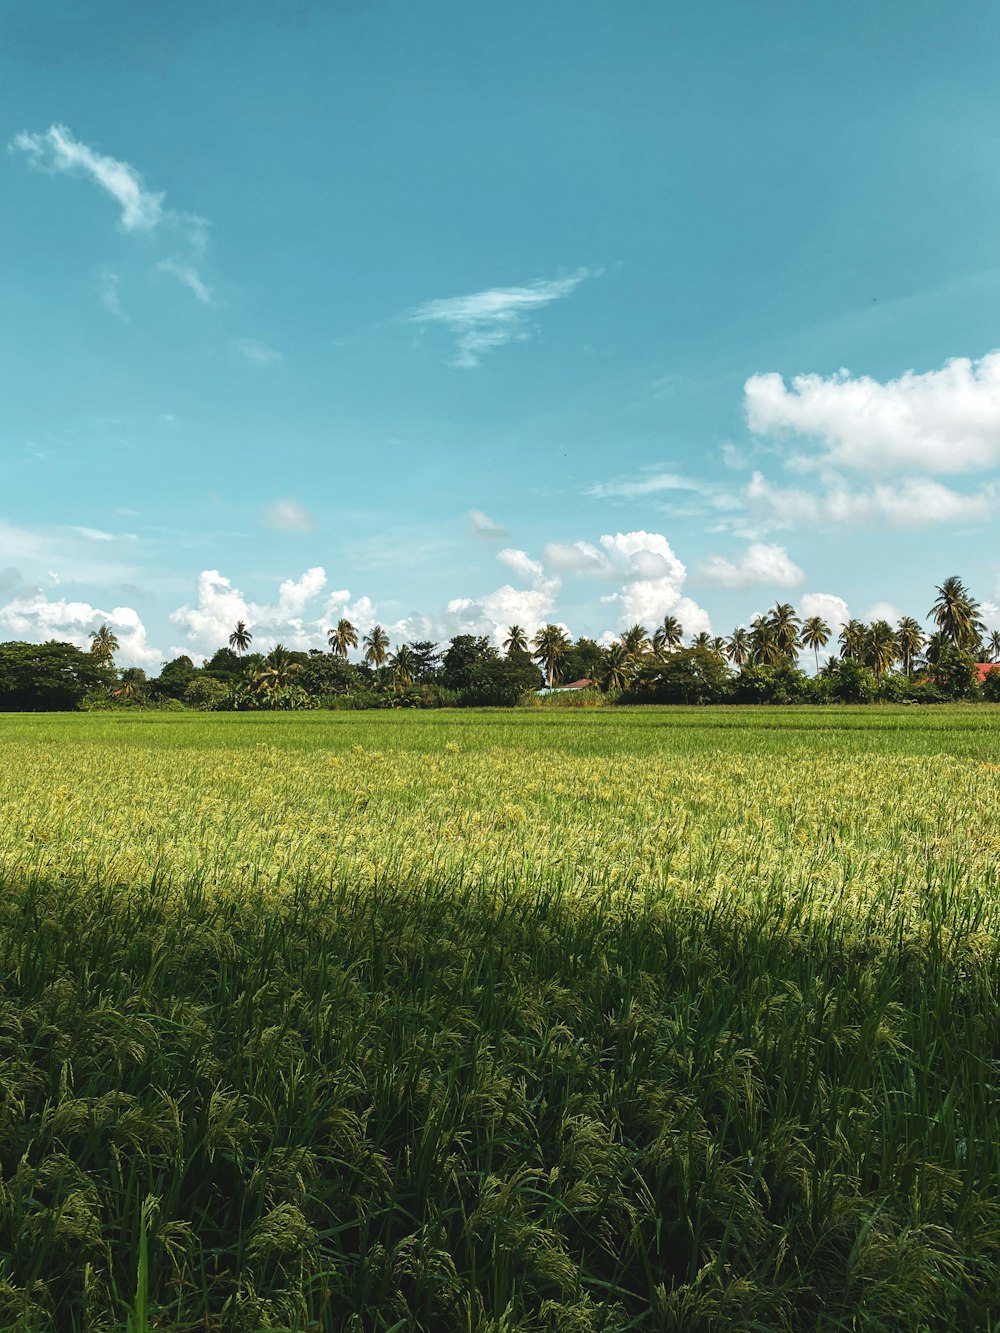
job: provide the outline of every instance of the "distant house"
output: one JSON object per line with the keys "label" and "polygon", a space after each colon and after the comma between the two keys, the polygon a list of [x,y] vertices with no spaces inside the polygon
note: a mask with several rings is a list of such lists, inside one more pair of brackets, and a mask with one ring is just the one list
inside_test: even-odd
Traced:
{"label": "distant house", "polygon": [[976,671],[978,681],[981,685],[987,674],[992,670],[996,669],[1000,670],[1000,663],[993,662],[989,663],[976,663]]}
{"label": "distant house", "polygon": [[546,686],[541,688],[536,691],[537,694],[543,696],[559,693],[581,690],[596,687],[599,682],[588,678],[582,678],[574,682],[553,686]]}

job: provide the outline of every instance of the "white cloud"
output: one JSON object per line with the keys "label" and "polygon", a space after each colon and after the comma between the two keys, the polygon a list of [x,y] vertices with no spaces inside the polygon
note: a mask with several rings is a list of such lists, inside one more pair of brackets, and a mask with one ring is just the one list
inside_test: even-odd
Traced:
{"label": "white cloud", "polygon": [[896,527],[918,527],[938,523],[987,521],[996,507],[996,487],[990,483],[973,493],[958,492],[933,479],[924,477],[906,478],[898,482],[877,484],[867,489],[852,489],[834,474],[825,476],[826,491],[816,492],[798,487],[784,487],[773,484],[756,471],[742,493],[749,517],[765,527],[777,528],[821,524],[890,524]]}
{"label": "white cloud", "polygon": [[125,231],[152,231],[164,218],[163,193],[156,193],[147,189],[139,172],[127,163],[99,153],[77,140],[65,126],[53,125],[43,133],[20,132],[12,142],[11,147],[24,152],[35,165],[50,172],[76,174],[88,177],[114,198],[121,208],[121,221]]}
{"label": "white cloud", "polygon": [[596,547],[586,541],[577,541],[571,544],[549,543],[544,548],[543,555],[544,563],[559,572],[578,575],[606,575],[612,571],[613,567],[607,557]]}
{"label": "white cloud", "polygon": [[82,648],[90,647],[89,631],[104,623],[110,624],[120,642],[115,656],[117,664],[156,667],[162,660],[162,653],[149,643],[146,629],[137,612],[132,607],[115,607],[109,613],[86,602],[63,599],[49,600],[42,591],[37,590],[13,600],[0,608],[0,628],[18,637],[27,636],[30,641],[56,639],[73,643]]}
{"label": "white cloud", "polygon": [[810,593],[802,596],[799,602],[798,610],[801,618],[805,619],[815,616],[822,618],[831,628],[833,639],[835,639],[843,627],[851,618],[848,606],[844,599],[834,594],[822,593]]}
{"label": "white cloud", "polygon": [[474,536],[490,540],[503,538],[508,535],[507,530],[500,524],[496,522],[480,510],[471,508],[467,513],[470,528]]}
{"label": "white cloud", "polygon": [[236,347],[240,354],[253,365],[263,367],[278,366],[284,364],[284,358],[281,352],[265,343],[254,339],[237,339]]}
{"label": "white cloud", "polygon": [[703,484],[674,473],[661,471],[654,471],[635,478],[596,483],[586,493],[595,498],[637,498],[672,491],[700,491],[704,489]]}
{"label": "white cloud", "polygon": [[463,296],[432,300],[409,314],[410,321],[422,327],[438,324],[454,336],[457,352],[450,364],[457,367],[471,368],[479,365],[481,356],[488,351],[514,341],[525,341],[531,337],[531,326],[526,317],[552,303],[571,295],[586,278],[593,275],[590,270],[582,269],[571,275],[563,278],[536,281],[520,287],[494,288]]}
{"label": "white cloud", "polygon": [[175,279],[188,288],[202,304],[209,305],[215,304],[213,295],[194,264],[170,255],[158,263],[157,268]]}
{"label": "white cloud", "polygon": [[121,320],[127,322],[127,317],[121,304],[119,292],[119,278],[117,274],[106,270],[101,274],[98,287],[99,297],[105,308]]}
{"label": "white cloud", "polygon": [[280,584],[277,601],[272,604],[250,602],[219,570],[205,570],[198,577],[196,606],[181,606],[170,615],[171,621],[186,630],[190,646],[208,655],[226,642],[237,620],[245,621],[254,634],[254,648],[266,651],[278,641],[293,649],[326,648],[326,631],[335,620],[345,615],[360,628],[371,628],[368,614],[372,604],[365,598],[350,606],[350,595],[345,589],[329,595],[321,613],[310,619],[306,609],[316,602],[326,585],[327,578],[323,567],[312,567],[298,579],[287,579]]}
{"label": "white cloud", "polygon": [[686,575],[686,568],[676,555],[663,535],[641,531],[603,535],[600,540],[611,564],[624,580],[618,592],[601,599],[605,602],[620,607],[619,622],[623,627],[639,621],[651,628],[668,613],[676,615],[689,634],[710,629],[709,617],[704,610],[681,592]]}
{"label": "white cloud", "polygon": [[863,618],[867,624],[877,620],[885,620],[894,626],[904,614],[898,607],[891,603],[884,601],[877,601],[868,608]]}
{"label": "white cloud", "polygon": [[732,589],[742,589],[754,584],[769,584],[781,587],[793,587],[804,581],[805,574],[790,558],[786,549],[781,546],[756,542],[750,544],[735,562],[719,555],[712,555],[698,567],[698,575],[705,582]]}
{"label": "white cloud", "polygon": [[70,530],[91,541],[114,541],[114,535],[105,531],[83,526],[74,526]]}
{"label": "white cloud", "polygon": [[265,513],[265,521],[268,527],[278,530],[301,532],[310,532],[316,528],[316,520],[303,506],[293,499],[282,499],[271,504]]}
{"label": "white cloud", "polygon": [[544,569],[541,563],[532,559],[522,550],[515,548],[505,548],[498,552],[496,558],[510,568],[513,572],[530,581],[538,581],[544,577]]}
{"label": "white cloud", "polygon": [[953,358],[940,369],[922,373],[911,371],[884,383],[867,376],[854,377],[845,369],[832,376],[809,374],[794,377],[789,388],[779,373],[752,375],[745,384],[745,404],[749,426],[756,434],[771,435],[789,432],[816,440],[823,446],[825,461],[863,471],[876,472],[902,467],[933,473],[954,473],[992,468],[1000,462],[1000,351],[993,351],[977,361],[966,358]]}

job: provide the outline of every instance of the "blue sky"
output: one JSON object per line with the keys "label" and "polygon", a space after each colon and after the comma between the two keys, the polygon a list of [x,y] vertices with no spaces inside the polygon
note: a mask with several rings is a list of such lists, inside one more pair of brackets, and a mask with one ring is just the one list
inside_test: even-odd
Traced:
{"label": "blue sky", "polygon": [[88,630],[110,618],[129,660],[152,669],[175,652],[209,653],[242,615],[261,644],[322,645],[325,627],[345,612],[363,629],[378,619],[399,640],[555,620],[594,637],[676,613],[688,629],[725,633],[779,599],[838,618],[927,611],[935,582],[959,572],[1000,626],[1000,559],[994,537],[1000,494],[1000,163],[996,151],[1000,10],[940,3],[595,3],[590,0],[414,5],[388,0],[148,5],[15,0],[0,18],[0,291],[0,637],[86,639]]}

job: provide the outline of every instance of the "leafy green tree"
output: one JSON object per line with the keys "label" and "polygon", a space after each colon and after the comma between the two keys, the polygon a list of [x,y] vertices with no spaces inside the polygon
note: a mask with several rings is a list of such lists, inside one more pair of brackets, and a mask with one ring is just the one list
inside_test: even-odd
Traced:
{"label": "leafy green tree", "polygon": [[104,665],[113,665],[114,654],[119,648],[119,640],[109,625],[105,623],[96,630],[90,632],[91,645],[90,652]]}
{"label": "leafy green tree", "polygon": [[461,702],[466,705],[485,707],[514,707],[524,695],[538,688],[541,682],[540,670],[527,653],[514,653],[502,658],[495,653],[477,662],[472,669],[470,683],[462,693]]}
{"label": "leafy green tree", "polygon": [[490,640],[486,636],[460,635],[452,639],[442,661],[441,682],[447,690],[459,692],[472,688],[475,669],[483,663],[497,659],[497,652]]}
{"label": "leafy green tree", "polygon": [[955,647],[951,642],[944,642],[938,649],[931,673],[934,682],[947,697],[954,700],[974,698],[978,691],[977,654]]}
{"label": "leafy green tree", "polygon": [[243,620],[239,619],[229,637],[229,647],[235,651],[241,659],[251,646],[253,635]]}
{"label": "leafy green tree", "polygon": [[920,625],[913,617],[904,616],[900,620],[896,629],[896,638],[899,657],[904,673],[908,676],[912,676],[914,663],[923,650],[925,639]]}
{"label": "leafy green tree", "polygon": [[414,661],[414,681],[424,683],[430,683],[436,680],[442,656],[436,643],[431,641],[416,641],[409,645]]}
{"label": "leafy green tree", "polygon": [[189,655],[182,655],[162,665],[159,676],[150,681],[150,688],[157,697],[164,698],[182,699],[186,688],[197,675],[197,671]]}
{"label": "leafy green tree", "polygon": [[328,642],[332,653],[337,656],[346,659],[350,649],[358,647],[358,636],[355,628],[347,618],[341,618],[335,628],[328,631]]}
{"label": "leafy green tree", "polygon": [[201,673],[188,684],[183,696],[183,702],[190,707],[205,711],[215,710],[229,699],[231,692],[231,687],[221,680]]}
{"label": "leafy green tree", "polygon": [[550,623],[540,628],[532,642],[534,658],[538,661],[544,670],[547,684],[551,688],[560,678],[560,667],[569,646],[568,636],[560,626]]}
{"label": "leafy green tree", "polygon": [[363,639],[365,661],[374,668],[381,668],[386,662],[388,657],[389,637],[381,625],[376,624]]}
{"label": "leafy green tree", "polygon": [[562,678],[570,682],[586,678],[595,681],[601,681],[605,666],[606,650],[592,638],[580,637],[569,646],[563,659],[561,668]]}
{"label": "leafy green tree", "polygon": [[232,678],[241,676],[243,672],[243,662],[241,657],[229,647],[220,647],[205,664],[205,670],[218,677]]}
{"label": "leafy green tree", "polygon": [[852,658],[842,658],[828,664],[828,675],[831,698],[841,703],[869,703],[874,696],[876,689],[876,682],[872,671],[863,663]]}
{"label": "leafy green tree", "polygon": [[297,682],[311,697],[318,699],[345,696],[359,689],[360,681],[358,668],[339,655],[312,650]]}
{"label": "leafy green tree", "polygon": [[822,617],[815,615],[804,620],[801,627],[801,642],[804,647],[813,649],[815,658],[815,667],[818,675],[819,669],[819,663],[818,654],[820,649],[826,647],[831,637],[831,629]]}
{"label": "leafy green tree", "polygon": [[950,576],[936,589],[938,596],[930,610],[929,615],[946,641],[962,651],[978,653],[981,635],[985,627],[979,617],[979,607],[958,576]]}
{"label": "leafy green tree", "polygon": [[52,641],[38,645],[15,641],[0,644],[0,711],[76,711],[90,691],[110,689],[115,679],[108,665],[92,652],[85,653],[72,644]]}
{"label": "leafy green tree", "polygon": [[621,700],[628,703],[697,704],[721,702],[728,696],[732,675],[720,655],[708,649],[693,647],[676,649],[661,661],[648,661],[636,670]]}

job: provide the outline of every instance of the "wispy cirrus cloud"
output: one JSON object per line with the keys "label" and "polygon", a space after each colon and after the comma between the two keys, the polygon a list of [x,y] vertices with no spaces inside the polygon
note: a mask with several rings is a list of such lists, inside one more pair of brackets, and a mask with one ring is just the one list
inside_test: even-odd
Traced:
{"label": "wispy cirrus cloud", "polygon": [[309,532],[314,530],[316,526],[315,517],[298,502],[292,499],[281,499],[268,506],[265,516],[265,521],[268,527],[277,530],[300,532]]}
{"label": "wispy cirrus cloud", "polygon": [[449,364],[461,368],[476,368],[485,353],[512,342],[527,341],[532,335],[531,314],[572,294],[586,278],[597,275],[594,270],[582,268],[571,275],[560,278],[534,281],[523,286],[492,288],[466,295],[429,301],[410,313],[407,319],[421,327],[440,326],[455,339],[456,352]]}
{"label": "wispy cirrus cloud", "polygon": [[284,364],[284,357],[280,351],[261,341],[249,338],[238,339],[236,346],[237,350],[242,357],[253,365],[261,367],[276,367]]}
{"label": "wispy cirrus cloud", "polygon": [[[207,247],[208,223],[203,217],[165,208],[165,192],[150,190],[139,171],[129,163],[99,151],[77,139],[65,125],[54,124],[42,132],[21,131],[8,143],[9,150],[23,154],[34,167],[47,173],[82,177],[90,180],[114,200],[120,208],[120,225],[125,232],[151,234],[161,231],[169,232],[187,253],[181,256],[172,255],[160,261],[158,268],[182,283],[204,304],[213,304],[213,298],[196,265]],[[110,283],[105,279],[100,290],[101,301],[114,313],[121,315],[118,293],[118,281],[116,277]]]}

